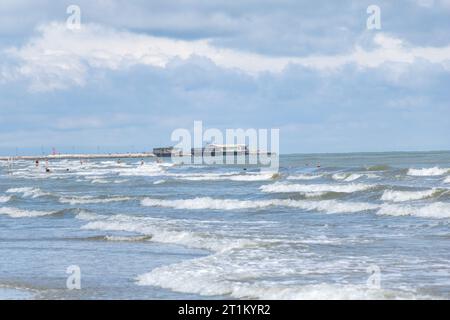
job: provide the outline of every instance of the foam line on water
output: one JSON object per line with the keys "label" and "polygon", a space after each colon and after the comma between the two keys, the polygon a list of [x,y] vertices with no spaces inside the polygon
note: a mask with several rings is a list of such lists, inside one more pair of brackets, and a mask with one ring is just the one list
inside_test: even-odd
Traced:
{"label": "foam line on water", "polygon": [[43,192],[41,189],[33,187],[23,187],[19,188],[11,188],[6,191],[7,193],[11,193],[22,194],[23,197],[37,198],[40,197],[50,195],[50,193]]}
{"label": "foam line on water", "polygon": [[132,200],[132,198],[130,197],[118,197],[118,196],[106,198],[98,198],[90,196],[73,196],[71,197],[61,197],[59,200],[60,203],[67,203],[72,205],[79,204],[92,204],[105,203],[118,202],[122,202]]}
{"label": "foam line on water", "polygon": [[[412,293],[377,289],[370,289],[363,284],[359,285],[321,283],[312,285],[297,283],[290,281],[286,284],[282,279],[291,276],[304,277],[309,274],[336,274],[346,269],[351,270],[359,269],[364,270],[362,263],[338,260],[332,260],[322,261],[318,269],[318,262],[306,252],[303,254],[297,250],[286,252],[262,248],[250,248],[221,253],[156,268],[150,272],[140,275],[136,279],[138,285],[156,286],[180,292],[198,294],[204,296],[223,296],[235,298],[256,299],[396,299],[412,299],[417,297]],[[259,279],[259,281],[249,281],[249,279]],[[249,261],[258,261],[258,263],[249,263]],[[270,280],[270,278],[276,278],[281,280]]]}
{"label": "foam line on water", "polygon": [[39,217],[44,216],[55,214],[54,213],[56,212],[43,211],[31,210],[27,210],[11,207],[0,207],[0,214],[7,215],[13,218]]}
{"label": "foam line on water", "polygon": [[411,176],[440,176],[450,172],[450,168],[431,167],[433,168],[423,168],[419,169],[411,168],[408,170],[407,174]]}
{"label": "foam line on water", "polygon": [[199,198],[166,200],[162,199],[146,198],[140,201],[143,206],[164,207],[188,210],[203,210],[207,209],[216,210],[229,210],[252,209],[261,209],[271,207],[287,207],[303,209],[309,211],[322,211],[328,213],[351,213],[376,209],[380,206],[374,204],[355,202],[341,202],[334,200],[311,201],[284,199],[256,200],[219,199],[207,197],[197,197]]}
{"label": "foam line on water", "polygon": [[404,204],[400,205],[396,204],[385,204],[378,210],[377,215],[403,216],[412,216],[424,218],[433,218],[446,219],[450,218],[450,203],[438,202],[424,205],[408,205]]}
{"label": "foam line on water", "polygon": [[362,191],[370,189],[375,187],[374,185],[362,184],[355,183],[347,184],[292,184],[281,182],[277,182],[275,183],[261,186],[260,190],[267,193],[291,193],[295,192],[299,193],[322,192],[331,192],[350,193]]}
{"label": "foam line on water", "polygon": [[380,200],[386,201],[395,202],[401,202],[431,198],[440,195],[447,190],[435,189],[429,189],[431,190],[417,191],[401,191],[389,190],[385,190]]}
{"label": "foam line on water", "polygon": [[0,203],[5,203],[10,201],[11,200],[11,196],[0,196]]}

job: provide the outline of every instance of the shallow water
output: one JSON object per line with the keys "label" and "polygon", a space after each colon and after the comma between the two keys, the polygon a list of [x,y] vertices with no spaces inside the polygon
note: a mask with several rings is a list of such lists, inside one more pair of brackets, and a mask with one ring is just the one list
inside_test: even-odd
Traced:
{"label": "shallow water", "polygon": [[[96,160],[82,164],[78,161],[53,161],[50,174],[30,162],[0,163],[0,298],[33,299],[156,299],[241,298],[264,299],[383,299],[450,298],[450,152],[429,152],[425,153],[398,153],[291,155],[281,156],[280,176],[253,168],[246,170],[239,166],[175,166],[148,161],[143,167],[136,159],[123,162]],[[80,266],[82,290],[66,289],[67,268],[72,265]],[[369,270],[380,270],[380,286],[368,286]]]}

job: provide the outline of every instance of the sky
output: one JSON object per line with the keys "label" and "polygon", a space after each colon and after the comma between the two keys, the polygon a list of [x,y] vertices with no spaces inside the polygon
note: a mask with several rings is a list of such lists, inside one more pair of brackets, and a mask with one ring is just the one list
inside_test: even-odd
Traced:
{"label": "sky", "polygon": [[[172,145],[171,134],[177,127],[192,130],[194,120],[202,120],[204,128],[233,129],[280,129],[280,151],[284,153],[450,150],[450,0],[348,1],[249,0],[245,1],[169,0],[154,1],[88,0],[55,1],[49,0],[1,0],[0,5],[0,153],[48,153],[53,146],[59,152],[148,151],[157,146]],[[367,7],[376,4],[380,9],[380,29],[367,29]],[[74,29],[67,26],[67,7],[76,4],[80,9],[80,28]]]}

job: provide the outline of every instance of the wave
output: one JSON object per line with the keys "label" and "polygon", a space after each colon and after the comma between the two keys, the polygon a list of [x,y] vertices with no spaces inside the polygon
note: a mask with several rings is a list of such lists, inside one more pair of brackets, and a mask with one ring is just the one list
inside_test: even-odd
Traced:
{"label": "wave", "polygon": [[[140,275],[136,278],[137,284],[143,286],[156,286],[178,292],[198,294],[204,296],[228,296],[240,299],[285,300],[364,300],[401,299],[415,299],[415,294],[404,292],[396,292],[382,289],[374,290],[362,285],[351,285],[347,284],[337,285],[332,285],[324,283],[311,285],[292,285],[269,281],[250,282],[245,276],[251,272],[239,271],[244,274],[229,274],[225,276],[221,266],[216,266],[212,271],[210,266],[202,270],[195,263],[178,264],[156,268],[148,273]],[[245,266],[238,265],[236,270],[242,270]],[[235,278],[242,279],[242,281],[226,280]]]}
{"label": "wave", "polygon": [[108,184],[109,182],[108,180],[104,179],[97,178],[90,181],[92,182],[90,183],[95,184]]}
{"label": "wave", "polygon": [[165,180],[158,180],[153,182],[154,185],[161,184],[165,183],[167,181]]}
{"label": "wave", "polygon": [[78,197],[61,197],[59,200],[60,203],[67,203],[72,205],[79,204],[93,204],[104,203],[119,202],[128,201],[132,199],[133,198],[127,197],[121,197],[101,198],[97,198],[90,196],[82,196]]}
{"label": "wave", "polygon": [[450,168],[446,168],[432,167],[433,168],[428,168],[416,169],[410,168],[407,173],[407,175],[414,176],[440,176],[450,172]]}
{"label": "wave", "polygon": [[123,179],[121,180],[114,180],[113,182],[116,184],[125,183],[129,181],[128,179]]}
{"label": "wave", "polygon": [[27,187],[23,187],[21,188],[11,188],[6,191],[8,193],[15,193],[22,194],[23,198],[24,197],[36,198],[49,195],[51,194],[44,192],[40,189],[39,188]]}
{"label": "wave", "polygon": [[164,174],[165,170],[164,168],[167,167],[171,167],[174,165],[172,164],[158,164],[150,163],[152,164],[148,164],[140,165],[136,167],[117,170],[120,176],[158,176]]}
{"label": "wave", "polygon": [[222,237],[215,237],[207,233],[202,233],[191,231],[187,231],[177,225],[176,221],[149,217],[135,217],[124,215],[104,216],[86,212],[83,212],[77,215],[78,219],[89,221],[86,225],[82,226],[82,229],[91,230],[116,231],[120,231],[136,233],[151,237],[152,241],[163,243],[182,245],[187,247],[213,251],[214,252],[221,252],[250,245],[254,242],[250,240],[244,239],[229,239]]}
{"label": "wave", "polygon": [[148,241],[152,239],[152,235],[132,236],[118,236],[107,235],[103,236],[94,236],[90,237],[82,238],[83,240],[96,241],[103,241],[122,242],[139,242]]}
{"label": "wave", "polygon": [[443,182],[446,183],[450,183],[450,176],[447,176],[444,180]]}
{"label": "wave", "polygon": [[419,200],[438,196],[447,191],[446,190],[438,189],[430,189],[432,190],[418,191],[403,191],[385,190],[381,198],[382,201],[400,202],[414,200]]}
{"label": "wave", "polygon": [[366,167],[365,166],[365,170],[368,171],[386,171],[391,169],[392,168],[388,165],[374,165]]}
{"label": "wave", "polygon": [[291,175],[286,178],[288,180],[312,180],[317,179],[323,177],[323,174],[312,175],[308,174],[294,174],[296,175]]}
{"label": "wave", "polygon": [[184,261],[179,263],[158,267],[147,273],[139,275],[136,279],[137,284],[143,286],[155,286],[179,292],[195,294],[206,296],[221,296],[242,299],[265,299],[269,300],[278,299],[372,299],[415,299],[415,294],[405,291],[393,291],[381,289],[370,289],[363,283],[359,285],[353,285],[346,283],[331,284],[327,283],[312,284],[302,283],[306,275],[329,274],[335,276],[339,273],[358,270],[364,271],[366,266],[363,262],[356,261],[345,263],[339,259],[318,260],[310,254],[309,249],[294,247],[288,249],[282,246],[241,248],[237,250],[216,253],[208,256]]}
{"label": "wave", "polygon": [[450,218],[450,203],[437,202],[428,205],[418,206],[407,205],[403,205],[385,204],[378,210],[377,215],[403,216],[413,216],[425,218]]}
{"label": "wave", "polygon": [[11,200],[11,196],[0,196],[0,203],[5,203]]}
{"label": "wave", "polygon": [[328,213],[351,213],[376,209],[380,206],[367,203],[349,202],[340,202],[333,200],[311,201],[283,199],[259,200],[247,200],[225,199],[216,199],[208,197],[199,198],[176,200],[167,200],[146,198],[141,201],[142,206],[163,207],[190,210],[229,210],[252,209],[260,209],[277,206],[282,207],[287,207],[303,209],[309,211],[322,211]]}
{"label": "wave", "polygon": [[354,181],[363,177],[370,178],[370,179],[375,178],[379,177],[378,176],[374,174],[368,174],[350,173],[337,173],[332,175],[332,179],[337,180],[348,182]]}
{"label": "wave", "polygon": [[41,211],[30,210],[26,210],[10,207],[0,207],[0,214],[7,215],[13,218],[17,218],[34,217],[46,216],[55,214],[55,212]]}
{"label": "wave", "polygon": [[285,193],[298,192],[303,193],[326,192],[350,193],[367,190],[374,187],[374,185],[360,184],[342,184],[338,185],[334,184],[311,184],[307,185],[299,184],[293,184],[281,183],[277,182],[269,185],[264,185],[260,187],[260,190],[267,193]]}

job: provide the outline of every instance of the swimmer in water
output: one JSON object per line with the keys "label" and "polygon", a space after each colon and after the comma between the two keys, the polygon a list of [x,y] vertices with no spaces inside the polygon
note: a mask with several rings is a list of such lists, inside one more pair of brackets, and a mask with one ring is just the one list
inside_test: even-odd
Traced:
{"label": "swimmer in water", "polygon": [[39,160],[36,160],[35,162],[35,166],[38,167],[39,165]]}
{"label": "swimmer in water", "polygon": [[145,165],[144,164],[144,160],[142,158],[141,162],[141,166]]}

